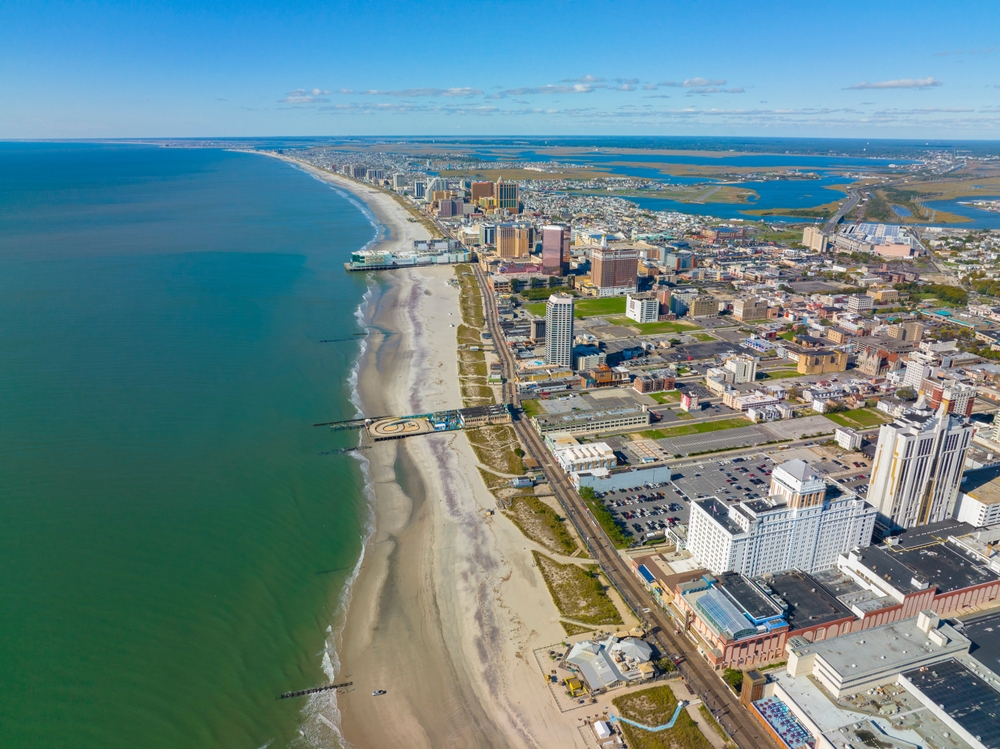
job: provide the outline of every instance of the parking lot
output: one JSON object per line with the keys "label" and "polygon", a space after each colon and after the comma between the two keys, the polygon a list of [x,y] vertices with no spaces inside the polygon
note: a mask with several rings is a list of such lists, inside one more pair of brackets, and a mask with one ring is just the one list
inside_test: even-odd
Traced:
{"label": "parking lot", "polygon": [[688,501],[711,496],[730,501],[734,500],[755,499],[768,496],[771,472],[775,462],[764,453],[744,457],[718,461],[706,460],[705,462],[681,467],[675,474],[672,484]]}
{"label": "parking lot", "polygon": [[671,484],[667,483],[648,488],[625,491],[611,491],[601,496],[605,504],[612,512],[633,539],[640,542],[650,538],[662,538],[667,528],[676,525],[686,525],[689,517],[689,508],[687,500],[682,497]]}

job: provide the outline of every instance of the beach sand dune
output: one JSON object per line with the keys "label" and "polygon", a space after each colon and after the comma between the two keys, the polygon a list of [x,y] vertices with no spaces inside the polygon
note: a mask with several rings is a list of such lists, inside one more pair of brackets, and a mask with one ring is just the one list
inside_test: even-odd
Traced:
{"label": "beach sand dune", "polygon": [[[475,456],[464,434],[454,433],[381,443],[368,450],[376,498],[376,528],[353,590],[341,644],[339,681],[354,681],[354,690],[337,697],[345,741],[359,749],[394,747],[584,747],[578,715],[559,713],[531,650],[563,640],[558,613],[534,565],[528,542],[505,516],[487,512],[496,506],[477,471]],[[427,267],[386,273],[369,311],[372,332],[359,376],[359,390],[365,413],[405,415],[461,406],[457,366],[455,325],[460,323],[457,289],[447,283],[455,275],[452,267]],[[312,173],[362,197],[388,231],[388,244],[406,245],[428,234],[390,195],[312,168]],[[375,689],[388,690],[385,696],[370,696]]]}

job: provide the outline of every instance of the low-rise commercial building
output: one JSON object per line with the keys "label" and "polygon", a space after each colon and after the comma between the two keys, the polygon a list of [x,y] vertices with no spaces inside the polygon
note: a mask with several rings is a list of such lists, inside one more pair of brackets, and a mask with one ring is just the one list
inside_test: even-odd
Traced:
{"label": "low-rise commercial building", "polygon": [[795,638],[789,641],[787,671],[793,677],[812,676],[835,698],[896,682],[900,673],[912,669],[924,668],[969,651],[970,641],[948,624],[942,624],[938,615],[932,611],[921,611],[916,617],[870,629],[858,634],[849,634],[817,642],[809,642]]}

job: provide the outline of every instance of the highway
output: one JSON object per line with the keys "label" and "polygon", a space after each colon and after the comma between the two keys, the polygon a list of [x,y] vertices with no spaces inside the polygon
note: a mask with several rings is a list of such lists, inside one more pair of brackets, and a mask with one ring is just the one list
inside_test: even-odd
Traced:
{"label": "highway", "polygon": [[528,421],[518,419],[514,361],[500,330],[495,299],[479,266],[472,265],[483,296],[486,320],[504,371],[503,400],[514,408],[513,426],[527,453],[536,459],[559,502],[592,556],[627,603],[653,634],[662,653],[680,655],[679,669],[688,686],[705,704],[741,749],[774,749],[774,745],[750,715],[743,710],[736,698],[713,669],[697,651],[697,647],[679,629],[680,625],[661,609],[638,580],[586,506]]}
{"label": "highway", "polygon": [[856,207],[860,200],[860,192],[856,189],[850,187],[846,200],[825,226],[823,230],[824,234],[830,235],[834,233],[838,224],[849,211]]}

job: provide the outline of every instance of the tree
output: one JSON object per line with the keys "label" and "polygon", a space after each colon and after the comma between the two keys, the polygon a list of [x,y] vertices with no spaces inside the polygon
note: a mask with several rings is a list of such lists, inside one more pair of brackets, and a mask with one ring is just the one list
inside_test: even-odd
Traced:
{"label": "tree", "polygon": [[735,692],[739,693],[744,677],[744,672],[738,669],[726,668],[723,673],[722,678]]}
{"label": "tree", "polygon": [[907,386],[898,389],[895,393],[896,397],[901,400],[908,401],[913,400],[917,397],[912,388]]}

